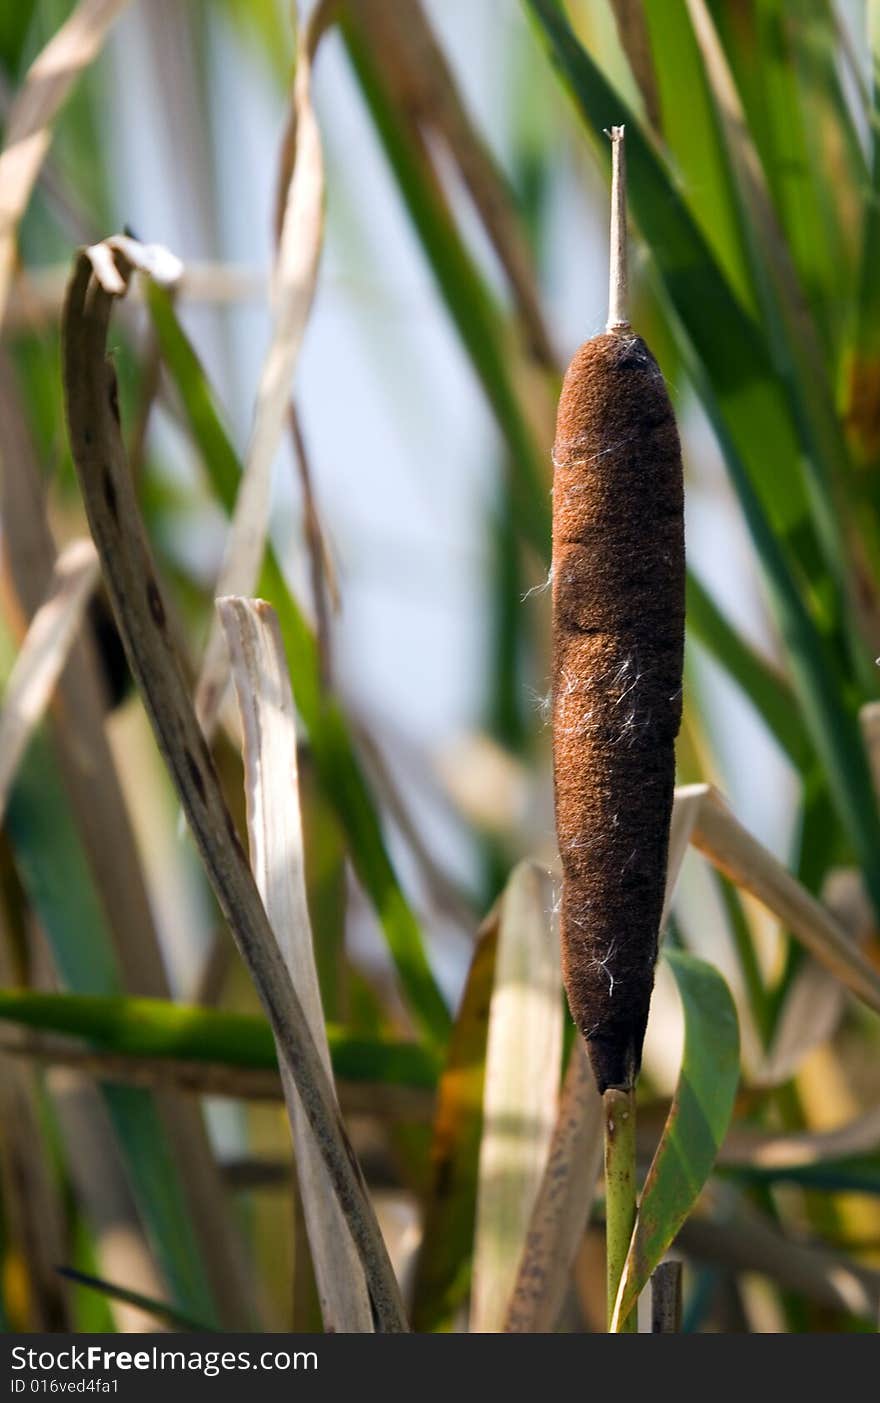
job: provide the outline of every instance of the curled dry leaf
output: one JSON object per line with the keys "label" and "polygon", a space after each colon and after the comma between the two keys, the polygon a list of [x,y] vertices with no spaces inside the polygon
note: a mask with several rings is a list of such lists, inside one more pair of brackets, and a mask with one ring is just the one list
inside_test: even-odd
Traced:
{"label": "curled dry leaf", "polygon": [[[213,762],[195,716],[173,641],[151,551],[140,518],[121,437],[115,372],[106,359],[106,344],[113,299],[94,274],[93,259],[85,252],[75,260],[63,320],[63,362],[67,416],[73,458],[116,619],[155,734],[179,794],[207,874],[272,1024],[281,1058],[292,1075],[363,1263],[379,1328],[391,1331],[406,1328],[399,1292],[379,1229],[338,1111],[331,1084],[316,1049],[225,802]],[[130,269],[122,251],[115,252],[115,263],[124,281]]]}

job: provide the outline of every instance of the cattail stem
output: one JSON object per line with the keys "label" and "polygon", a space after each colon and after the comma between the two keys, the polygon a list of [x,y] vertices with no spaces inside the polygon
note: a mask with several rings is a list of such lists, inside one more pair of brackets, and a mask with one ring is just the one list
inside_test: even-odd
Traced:
{"label": "cattail stem", "polygon": [[[606,1253],[607,1259],[607,1319],[610,1332],[621,1277],[632,1237],[636,1214],[636,1149],[634,1092],[610,1086],[603,1095],[605,1138]],[[625,1321],[619,1322],[616,1333],[637,1333],[637,1314],[635,1308]]]}
{"label": "cattail stem", "polygon": [[609,290],[609,309],[606,330],[611,331],[628,325],[627,304],[627,223],[626,188],[625,131],[624,126],[614,126],[607,133],[612,144],[612,173],[610,237]]}
{"label": "cattail stem", "polygon": [[651,1333],[679,1333],[681,1329],[682,1307],[682,1263],[678,1260],[670,1260],[662,1263],[656,1268],[651,1278]]}

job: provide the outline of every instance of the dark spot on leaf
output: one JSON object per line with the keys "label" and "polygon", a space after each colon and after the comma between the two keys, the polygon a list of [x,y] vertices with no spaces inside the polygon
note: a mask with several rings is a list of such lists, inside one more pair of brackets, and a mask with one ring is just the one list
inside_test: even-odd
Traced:
{"label": "dark spot on leaf", "polygon": [[149,578],[147,585],[147,599],[151,615],[156,625],[160,630],[164,630],[166,622],[165,612],[158,586],[153,578]]}
{"label": "dark spot on leaf", "polygon": [[227,834],[232,844],[242,857],[244,855],[242,850],[238,833],[233,820],[228,810],[225,810],[225,822]]}
{"label": "dark spot on leaf", "polygon": [[118,524],[118,507],[117,496],[115,486],[109,469],[105,467],[103,474],[103,489],[105,501],[108,509],[115,523]]}
{"label": "dark spot on leaf", "polygon": [[204,779],[200,769],[190,752],[186,749],[185,757],[191,781],[198,793],[202,804],[206,804],[206,792]]}

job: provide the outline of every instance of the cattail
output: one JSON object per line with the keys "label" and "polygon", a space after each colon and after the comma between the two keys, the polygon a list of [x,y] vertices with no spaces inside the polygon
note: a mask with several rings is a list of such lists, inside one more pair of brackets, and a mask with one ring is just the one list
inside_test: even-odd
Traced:
{"label": "cattail", "polygon": [[663,377],[650,351],[625,320],[625,220],[622,128],[613,128],[612,271],[608,328],[579,348],[566,374],[559,404],[554,455],[553,558],[553,737],[557,828],[563,874],[561,924],[564,980],[573,1017],[586,1041],[599,1089],[632,1087],[638,1074],[653,982],[664,889],[674,778],[674,743],[681,717],[685,588],[682,466],[678,433]]}

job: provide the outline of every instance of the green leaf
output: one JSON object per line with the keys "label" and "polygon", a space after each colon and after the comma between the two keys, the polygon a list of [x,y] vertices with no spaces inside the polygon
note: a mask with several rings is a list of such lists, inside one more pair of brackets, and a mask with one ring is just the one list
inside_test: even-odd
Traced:
{"label": "green leaf", "polygon": [[[746,480],[783,550],[796,588],[810,603],[827,635],[837,626],[850,647],[851,658],[865,687],[874,686],[846,602],[858,599],[845,527],[832,488],[832,470],[846,464],[846,452],[824,379],[807,387],[797,331],[790,329],[785,362],[779,365],[771,352],[771,328],[753,321],[741,306],[693,216],[675,176],[626,103],[578,41],[558,0],[524,0],[556,66],[605,162],[611,161],[601,130],[611,122],[626,125],[630,204],[661,283],[686,359],[702,368],[697,389],[724,445],[734,451]],[[734,488],[740,493],[739,477],[731,471]]]}
{"label": "green leaf", "polygon": [[[842,366],[842,405],[852,450],[857,463],[863,470],[875,468],[880,455],[880,0],[870,0],[868,9],[872,65],[872,89],[871,126],[872,156],[869,187],[864,203],[858,288],[850,341],[845,351]],[[872,510],[876,521],[876,499],[872,498]]]}
{"label": "green leaf", "polygon": [[[193,1006],[182,1006],[166,1000],[123,996],[89,996],[37,992],[26,990],[0,990],[0,1019],[43,1031],[87,1039],[92,1046],[128,1056],[204,1062],[251,1069],[277,1068],[275,1045],[269,1023],[262,1017]],[[328,1033],[334,1075],[344,1081],[392,1083],[430,1089],[437,1084],[438,1066],[434,1056],[418,1043],[377,1037],[354,1037],[338,1027],[329,1026]]]}
{"label": "green leaf", "polygon": [[[712,8],[797,273],[829,353],[839,338],[841,309],[847,304],[840,285],[849,278],[841,213],[864,178],[864,163],[839,77],[839,48],[827,0],[803,0],[795,7],[778,0],[756,0],[734,16],[729,7],[715,4]],[[832,132],[836,144],[833,153],[828,153],[828,137]],[[829,175],[837,184],[833,193],[828,187]]]}
{"label": "green leaf", "polygon": [[[843,693],[837,662],[815,625],[791,571],[787,557],[763,511],[732,442],[726,437],[726,426],[716,420],[715,426],[765,573],[771,599],[789,657],[797,699],[807,728],[824,768],[833,802],[858,856],[872,900],[880,911],[880,822],[853,700]],[[689,371],[699,390],[705,372],[696,362],[690,362]]]}
{"label": "green leaf", "polygon": [[547,459],[540,451],[521,407],[510,371],[511,349],[499,309],[495,305],[464,244],[438,184],[389,99],[370,48],[368,28],[348,9],[340,21],[348,53],[409,214],[433,271],[442,296],[475,369],[513,459],[511,490],[518,530],[541,557],[547,554],[550,538],[550,507]]}
{"label": "green leaf", "polygon": [[[600,141],[599,154],[610,166],[610,148],[601,131],[612,122],[626,126],[629,203],[661,279],[670,305],[711,380],[712,393],[772,525],[787,538],[808,526],[808,504],[800,463],[800,447],[781,385],[757,326],[744,311],[720,269],[677,184],[653,143],[646,137],[636,117],[578,41],[557,0],[524,0],[548,49],[551,60],[569,90],[591,137]],[[773,462],[773,473],[766,472],[766,463]]]}
{"label": "green leaf", "polygon": [[739,1077],[739,1034],[735,1007],[725,981],[714,968],[682,950],[668,950],[665,955],[676,979],[685,1015],[685,1041],[681,1070],[671,1109],[641,1194],[635,1228],[623,1272],[615,1310],[615,1319],[626,1319],[691,1210],[710,1173],[730,1123]]}
{"label": "green leaf", "polygon": [[[11,795],[6,821],[24,886],[48,938],[61,979],[74,990],[100,988],[107,997],[119,991],[119,977],[109,931],[61,785],[46,735],[39,733],[32,739]],[[216,1316],[186,1200],[152,1094],[134,1087],[105,1088],[105,1098],[141,1220],[176,1303],[184,1310],[216,1323]]]}
{"label": "green leaf", "polygon": [[[297,708],[305,726],[324,793],[334,807],[345,832],[355,870],[376,911],[414,1017],[431,1040],[442,1043],[448,1033],[451,1017],[430,968],[417,919],[408,903],[388,855],[380,819],[361,768],[351,733],[338,701],[323,690],[316,638],[289,588],[273,550],[268,547],[257,591],[276,608],[291,673],[291,681]],[[177,318],[167,292],[150,283],[147,298],[161,354],[180,395],[190,429],[217,497],[227,514],[234,508],[242,472],[241,462],[218,415],[204,371]]]}
{"label": "green leaf", "polygon": [[687,575],[687,600],[686,623],[688,631],[740,687],[745,697],[758,712],[770,732],[796,768],[803,773],[810,765],[814,752],[800,715],[794,695],[786,679],[741,636],[719,607],[692,570]]}
{"label": "green leaf", "polygon": [[[687,8],[684,4],[661,7],[647,3],[643,6],[659,88],[664,144],[668,147],[694,217],[742,306],[752,313],[757,310],[748,248],[744,235],[740,209],[719,122]],[[688,93],[687,103],[681,101],[682,90]]]}

